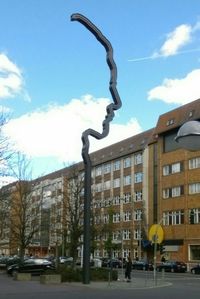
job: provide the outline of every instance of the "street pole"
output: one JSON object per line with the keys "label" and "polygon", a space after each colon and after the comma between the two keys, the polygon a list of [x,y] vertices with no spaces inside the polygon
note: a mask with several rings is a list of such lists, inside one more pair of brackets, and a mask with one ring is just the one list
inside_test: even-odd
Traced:
{"label": "street pole", "polygon": [[90,220],[91,198],[91,169],[92,165],[89,154],[89,135],[99,140],[102,139],[108,135],[110,126],[110,123],[114,117],[114,111],[119,109],[122,104],[116,87],[117,83],[117,68],[113,58],[113,51],[112,47],[110,43],[96,26],[88,19],[84,15],[78,14],[71,14],[71,21],[77,21],[84,25],[97,39],[101,43],[105,49],[107,54],[106,59],[108,66],[110,70],[110,77],[109,88],[111,95],[113,99],[113,103],[109,104],[106,108],[106,114],[105,118],[102,123],[102,134],[92,129],[88,129],[82,133],[82,141],[83,145],[82,150],[82,156],[84,163],[85,168],[84,187],[84,233],[83,272],[83,284],[90,284]]}
{"label": "street pole", "polygon": [[139,260],[141,260],[141,244],[142,238],[141,231],[142,225],[141,224],[141,220],[140,218],[139,227]]}
{"label": "street pole", "polygon": [[154,264],[153,262],[154,266],[153,272],[154,282],[155,286],[157,283],[157,275],[155,274],[157,274],[156,270],[157,272],[156,268],[157,258],[157,238],[158,240],[157,232],[154,236]]}

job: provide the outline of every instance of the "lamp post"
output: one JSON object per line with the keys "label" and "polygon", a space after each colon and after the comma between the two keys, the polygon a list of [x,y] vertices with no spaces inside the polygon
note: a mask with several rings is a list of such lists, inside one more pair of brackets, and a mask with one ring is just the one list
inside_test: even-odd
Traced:
{"label": "lamp post", "polygon": [[110,124],[114,116],[114,111],[119,109],[121,106],[121,101],[116,87],[117,83],[117,68],[113,58],[113,51],[112,47],[110,43],[97,27],[88,19],[84,16],[80,14],[71,14],[71,21],[77,21],[84,25],[97,39],[101,43],[105,49],[107,54],[106,59],[108,66],[110,70],[110,76],[109,89],[114,103],[109,104],[106,108],[107,113],[102,123],[102,134],[90,128],[82,133],[82,141],[83,145],[82,150],[82,155],[85,168],[84,187],[84,234],[83,257],[83,284],[90,284],[90,225],[91,193],[91,169],[92,165],[89,154],[89,135],[99,140],[107,136],[109,132]]}

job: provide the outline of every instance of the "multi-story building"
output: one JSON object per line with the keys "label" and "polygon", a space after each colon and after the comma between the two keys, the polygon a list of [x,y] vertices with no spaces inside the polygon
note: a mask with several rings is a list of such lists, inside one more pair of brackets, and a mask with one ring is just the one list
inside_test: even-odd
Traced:
{"label": "multi-story building", "polygon": [[[180,126],[188,120],[200,120],[200,100],[197,100],[160,116],[154,128],[90,154],[92,166],[92,193],[91,206],[93,213],[94,226],[96,229],[94,255],[103,257],[108,254],[105,244],[111,231],[113,247],[112,254],[117,257],[125,257],[129,255],[133,258],[138,257],[145,257],[152,258],[153,252],[148,240],[148,233],[152,224],[160,223],[164,231],[163,245],[165,249],[165,257],[169,259],[176,259],[188,262],[195,262],[200,260],[200,151],[192,152],[180,148],[174,139]],[[40,178],[34,181],[34,190],[32,194],[33,202],[41,202],[41,207],[39,215],[40,221],[40,230],[34,237],[29,249],[40,254],[55,253],[56,245],[63,245],[64,235],[63,231],[67,232],[65,202],[66,198],[65,193],[69,187],[65,182],[71,180],[70,166]],[[78,163],[77,167],[81,176],[84,171],[84,163]],[[64,246],[62,253],[66,253]],[[83,196],[82,189],[80,196]],[[158,257],[161,257],[158,250]]]}
{"label": "multi-story building", "polygon": [[155,217],[151,221],[155,223],[162,219],[162,223],[164,231],[164,241],[166,253],[165,254],[167,258],[182,260],[189,262],[200,260],[200,163],[200,151],[193,152],[182,149],[174,139],[181,125],[190,120],[200,120],[200,100],[197,100],[160,116],[154,131],[154,143],[149,145],[150,151],[154,154],[154,158],[149,166],[153,178],[152,183],[153,190],[149,190],[149,194],[153,203],[153,208]]}

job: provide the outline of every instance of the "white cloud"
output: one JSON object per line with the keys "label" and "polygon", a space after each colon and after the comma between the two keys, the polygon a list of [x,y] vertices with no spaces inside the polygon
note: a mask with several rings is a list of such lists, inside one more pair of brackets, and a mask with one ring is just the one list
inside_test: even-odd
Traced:
{"label": "white cloud", "polygon": [[30,98],[26,91],[24,90],[23,85],[23,79],[21,71],[16,64],[13,63],[5,54],[1,53],[0,54],[0,99],[2,98],[3,99],[13,97],[18,94],[22,95],[24,99],[30,101]]}
{"label": "white cloud", "polygon": [[181,49],[188,44],[193,41],[194,34],[198,31],[200,30],[200,22],[198,22],[192,27],[193,26],[187,24],[183,24],[178,26],[171,32],[167,34],[166,35],[166,39],[164,43],[159,50],[154,52],[152,55],[131,59],[128,61],[135,62],[149,60],[150,60],[162,57],[167,57],[182,54],[200,51],[200,49],[199,48],[195,48],[189,49],[182,51]]}
{"label": "white cloud", "polygon": [[[17,149],[32,157],[57,157],[60,161],[67,162],[82,161],[81,152],[82,147],[81,136],[82,132],[86,129],[91,128],[96,130],[102,133],[102,121],[104,120],[106,113],[105,109],[109,102],[109,100],[105,98],[94,99],[90,94],[79,99],[73,99],[67,104],[63,106],[51,106],[45,111],[38,111],[21,116],[20,118],[11,120],[7,125],[5,129],[7,134],[14,142]],[[141,132],[141,128],[136,120],[131,119],[127,124],[123,125],[111,124],[110,134],[103,140],[97,141],[93,138],[90,139],[91,148],[90,152],[96,150],[105,146],[129,137]]]}
{"label": "white cloud", "polygon": [[188,103],[199,98],[200,98],[200,69],[196,69],[191,72],[187,74],[184,78],[178,79],[170,79],[166,78],[162,83],[163,84],[154,88],[148,92],[148,99],[151,100],[158,99],[163,101],[167,103],[184,104]]}
{"label": "white cloud", "polygon": [[190,42],[191,40],[192,27],[189,25],[184,24],[177,27],[176,27],[174,31],[167,34],[167,40],[166,40],[158,53],[154,53],[154,57],[156,58],[158,56],[163,56],[168,57],[166,56],[176,55],[180,48],[181,48]]}
{"label": "white cloud", "polygon": [[0,72],[5,73],[14,73],[20,77],[21,76],[21,72],[19,68],[10,60],[9,59],[5,54],[1,53],[0,56]]}

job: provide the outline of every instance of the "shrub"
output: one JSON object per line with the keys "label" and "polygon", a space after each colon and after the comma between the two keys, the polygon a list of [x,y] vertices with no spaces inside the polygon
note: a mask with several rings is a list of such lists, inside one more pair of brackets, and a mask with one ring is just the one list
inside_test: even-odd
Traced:
{"label": "shrub", "polygon": [[[83,278],[83,271],[81,268],[77,268],[73,269],[72,267],[67,267],[64,265],[60,265],[58,269],[56,271],[57,274],[61,274],[61,281],[64,282],[82,282]],[[90,280],[93,281],[108,281],[109,279],[113,280],[117,280],[118,278],[118,274],[117,270],[112,270],[104,268],[91,268],[90,271]]]}

